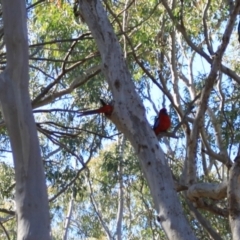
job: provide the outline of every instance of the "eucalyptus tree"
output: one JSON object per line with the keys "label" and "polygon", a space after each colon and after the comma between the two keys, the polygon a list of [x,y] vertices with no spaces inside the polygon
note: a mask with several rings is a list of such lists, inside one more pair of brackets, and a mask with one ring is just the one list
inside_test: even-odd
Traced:
{"label": "eucalyptus tree", "polygon": [[[1,138],[1,156],[8,159],[6,163],[2,161],[0,166],[1,184],[1,200],[5,203],[1,209],[1,236],[8,238],[16,236],[14,214],[18,215],[18,238],[24,235],[31,239],[25,219],[35,230],[34,240],[38,230],[43,234],[49,234],[48,208],[42,162],[44,166],[52,221],[52,235],[56,238],[101,237],[106,236],[110,239],[138,239],[139,235],[146,239],[170,238],[175,239],[214,238],[238,238],[238,157],[233,161],[238,152],[239,128],[239,78],[238,55],[239,45],[234,28],[237,24],[239,1],[129,1],[47,1],[27,1],[25,10],[25,2],[19,1],[13,5],[8,1],[2,1],[1,9],[3,16],[1,35],[1,91],[0,99],[2,107]],[[153,116],[163,106],[168,108],[172,119],[172,127],[169,133],[163,134],[157,141],[149,125],[153,123]],[[99,97],[114,104],[114,111],[108,120],[105,116],[79,117],[79,112],[99,106]],[[39,211],[26,210],[22,205],[34,206],[35,198],[42,207]],[[20,178],[27,168],[27,176],[32,176],[36,181]],[[26,19],[23,11],[27,13],[29,50],[27,48]],[[12,153],[14,160],[14,167],[8,162]],[[27,160],[25,153],[35,156]],[[66,215],[66,224],[60,224]],[[33,140],[26,141],[29,133]],[[19,41],[17,33],[25,40]],[[16,176],[13,180],[13,168]],[[15,194],[16,204],[12,200]],[[37,128],[39,144],[36,137]],[[40,222],[39,214],[44,220]]]}

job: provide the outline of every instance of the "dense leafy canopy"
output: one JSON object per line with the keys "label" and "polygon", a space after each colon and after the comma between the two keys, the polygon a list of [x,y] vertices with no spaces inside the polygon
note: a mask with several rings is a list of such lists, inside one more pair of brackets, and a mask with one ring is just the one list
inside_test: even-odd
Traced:
{"label": "dense leafy canopy", "polygon": [[[125,138],[108,119],[100,115],[79,118],[79,112],[100,107],[99,99],[102,98],[108,102],[114,100],[101,72],[101,59],[95,43],[87,26],[79,15],[79,6],[72,1],[65,0],[33,1],[29,0],[25,2],[28,11],[30,81],[29,87],[45,170],[51,210],[53,239],[61,239],[67,230],[69,239],[102,239],[106,237],[113,238],[117,233],[117,227],[121,226],[122,239],[167,239],[157,220],[149,191],[133,150]],[[149,123],[153,125],[154,117],[162,106],[167,107],[172,119],[171,133],[175,131],[178,138],[162,138],[158,141],[165,153],[172,171],[183,207],[197,238],[208,239],[211,231],[225,239],[230,239],[230,229],[228,223],[226,189],[221,197],[206,197],[194,192],[194,197],[185,191],[189,188],[189,182],[185,182],[183,170],[191,150],[189,142],[190,134],[200,103],[200,95],[208,80],[208,75],[218,46],[221,42],[231,11],[231,5],[226,1],[175,1],[121,1],[104,0],[103,4],[121,44],[137,91],[145,105]],[[204,118],[204,123],[195,139],[197,141],[196,158],[192,161],[195,169],[194,183],[221,183],[228,178],[229,170],[236,153],[240,135],[240,83],[238,58],[239,46],[237,34],[235,30],[230,39],[230,43],[222,59],[221,68],[212,88]],[[9,140],[3,118],[0,130],[1,151],[0,176],[1,219],[0,236],[13,239],[15,235],[14,200],[14,183]],[[1,69],[5,69],[6,61],[3,34],[1,29]],[[69,225],[63,226],[70,207],[71,211]]]}

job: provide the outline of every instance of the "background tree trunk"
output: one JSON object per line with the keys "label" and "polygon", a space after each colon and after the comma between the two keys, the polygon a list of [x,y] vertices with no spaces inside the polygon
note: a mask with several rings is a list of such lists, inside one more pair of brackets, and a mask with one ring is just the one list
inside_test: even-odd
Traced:
{"label": "background tree trunk", "polygon": [[238,156],[235,158],[235,162],[232,167],[230,171],[229,181],[228,190],[228,194],[229,214],[229,219],[232,232],[232,239],[235,240],[239,239],[240,231],[240,187],[239,183],[240,167],[240,156],[238,152]]}
{"label": "background tree trunk", "polygon": [[18,239],[24,239],[45,240],[50,239],[50,223],[48,201],[42,161],[40,151],[35,122],[33,117],[31,104],[28,87],[29,79],[29,72],[28,61],[29,57],[28,50],[28,36],[26,22],[26,8],[24,0],[2,0],[3,10],[4,34],[7,51],[7,67],[1,75],[0,82],[0,98],[2,110],[9,135],[13,154],[15,170],[16,186],[15,198],[18,224]]}

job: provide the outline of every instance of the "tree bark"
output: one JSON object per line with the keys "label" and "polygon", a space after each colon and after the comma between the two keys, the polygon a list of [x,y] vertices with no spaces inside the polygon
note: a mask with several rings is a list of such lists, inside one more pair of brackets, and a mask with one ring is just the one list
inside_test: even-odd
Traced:
{"label": "tree bark", "polygon": [[229,182],[228,189],[228,193],[229,213],[229,217],[230,225],[232,233],[232,239],[235,240],[239,239],[240,233],[240,182],[239,184],[240,177],[239,179],[240,173],[240,155],[239,155],[235,158],[235,162],[232,167],[230,171]]}
{"label": "tree bark", "polygon": [[64,229],[64,231],[63,240],[67,240],[68,239],[68,235],[69,227],[71,222],[72,214],[73,209],[74,201],[73,197],[72,197],[69,203],[69,207],[65,222]]}
{"label": "tree bark", "polygon": [[153,132],[146,119],[145,112],[142,102],[137,94],[124,58],[122,50],[111,25],[103,8],[99,0],[79,0],[82,14],[96,42],[101,55],[102,63],[102,70],[111,89],[114,101],[114,110],[111,119],[116,125],[119,130],[123,132],[130,141],[135,150],[140,162],[141,167],[147,180],[154,202],[156,210],[158,213],[158,219],[166,233],[169,239],[188,240],[192,240],[196,239],[185,217],[181,208],[180,202],[174,189],[173,181],[171,176],[171,172],[156,137]]}
{"label": "tree bark", "polygon": [[120,149],[118,167],[118,180],[119,184],[118,199],[118,206],[117,219],[116,230],[117,240],[121,240],[122,238],[122,229],[123,221],[124,203],[124,178],[123,180],[124,172],[123,164],[124,160],[124,152],[126,141],[126,139],[124,135],[123,137],[120,141],[119,139]]}
{"label": "tree bark", "polygon": [[50,239],[50,223],[48,201],[44,174],[35,122],[33,117],[31,103],[28,88],[29,83],[28,48],[28,37],[26,21],[26,8],[24,0],[3,0],[2,3],[3,10],[4,38],[6,44],[7,54],[7,67],[0,76],[0,98],[2,110],[10,139],[13,155],[15,169],[16,187],[16,191],[15,195],[17,218],[18,224],[17,239],[23,240],[46,240]]}

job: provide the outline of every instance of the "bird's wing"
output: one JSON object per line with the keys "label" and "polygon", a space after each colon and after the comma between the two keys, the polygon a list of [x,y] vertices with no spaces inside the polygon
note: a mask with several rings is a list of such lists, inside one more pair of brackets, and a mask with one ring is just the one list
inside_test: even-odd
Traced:
{"label": "bird's wing", "polygon": [[158,116],[155,120],[153,127],[153,129],[155,129],[159,126],[160,122],[160,120]]}

